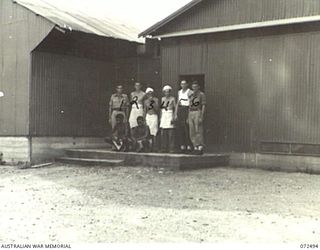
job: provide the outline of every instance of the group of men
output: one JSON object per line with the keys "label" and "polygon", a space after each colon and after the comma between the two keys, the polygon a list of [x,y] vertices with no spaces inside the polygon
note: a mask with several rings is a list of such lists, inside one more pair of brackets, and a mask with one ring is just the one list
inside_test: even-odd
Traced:
{"label": "group of men", "polygon": [[135,83],[134,87],[135,89],[129,96],[123,93],[123,85],[118,85],[116,89],[116,93],[111,96],[109,104],[109,122],[112,128],[112,137],[105,140],[113,145],[114,150],[119,151],[151,152],[176,153],[175,137],[177,132],[179,153],[203,154],[204,147],[203,128],[203,123],[206,106],[206,98],[204,93],[200,90],[200,86],[198,82],[193,82],[190,90],[188,81],[180,81],[181,89],[178,91],[177,98],[173,95],[171,86],[167,85],[163,87],[163,94],[160,102],[153,89],[148,87],[144,93],[141,83]]}

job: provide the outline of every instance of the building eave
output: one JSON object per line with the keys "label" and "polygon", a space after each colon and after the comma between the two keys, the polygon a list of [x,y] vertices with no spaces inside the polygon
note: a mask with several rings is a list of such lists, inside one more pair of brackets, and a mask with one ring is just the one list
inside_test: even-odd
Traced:
{"label": "building eave", "polygon": [[215,33],[217,33],[235,31],[251,29],[264,28],[270,27],[281,26],[296,24],[300,24],[307,23],[316,22],[320,21],[320,14],[315,16],[302,17],[294,18],[284,19],[261,22],[249,23],[233,25],[224,26],[209,28],[189,30],[163,34],[152,37],[155,38],[164,38],[177,37],[197,35]]}
{"label": "building eave", "polygon": [[155,24],[146,30],[139,34],[139,37],[146,37],[150,35],[160,28],[162,27],[173,20],[179,16],[192,8],[196,5],[203,1],[204,0],[194,0],[192,1],[181,8],[175,12],[159,22]]}
{"label": "building eave", "polygon": [[[12,0],[13,3],[17,4],[52,23],[62,29],[69,31],[77,31],[104,37],[128,41],[143,44],[144,40],[138,37],[139,31],[138,29],[120,20],[106,16],[96,16],[91,13],[84,10],[77,9],[75,6],[71,7],[67,5],[62,5],[56,4],[54,0]],[[85,2],[85,0],[79,0],[79,4]]]}

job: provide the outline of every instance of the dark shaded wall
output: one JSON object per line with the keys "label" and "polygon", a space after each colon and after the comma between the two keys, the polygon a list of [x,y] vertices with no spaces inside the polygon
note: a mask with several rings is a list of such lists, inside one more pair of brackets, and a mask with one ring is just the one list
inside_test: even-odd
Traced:
{"label": "dark shaded wall", "polygon": [[123,83],[126,92],[131,92],[134,81],[140,81],[145,84],[160,85],[160,59],[137,54],[137,44],[120,40],[112,39],[74,32],[70,33],[62,33],[54,30],[36,49],[32,54],[31,108],[31,127],[30,131],[32,136],[63,136],[72,137],[105,136],[110,133],[110,127],[108,123],[108,105],[110,96],[114,91],[117,83]]}
{"label": "dark shaded wall", "polygon": [[93,136],[106,133],[107,102],[106,97],[111,94],[111,87],[114,82],[114,65],[111,63],[84,58],[53,54],[41,52],[34,52],[32,58],[33,62],[32,69],[32,87],[31,110],[31,135],[36,136]]}
{"label": "dark shaded wall", "polygon": [[51,30],[54,26],[45,20],[22,7],[16,4],[11,0],[1,0],[0,3],[0,91],[4,92],[5,96],[0,99],[0,136],[24,136],[29,134],[29,95],[30,63],[30,51],[34,49]]}
{"label": "dark shaded wall", "polygon": [[162,74],[163,82],[176,83],[181,75],[205,74],[205,87],[208,98],[208,107],[206,119],[206,139],[208,146],[212,146],[222,151],[251,152],[258,152],[262,143],[266,141],[275,142],[288,142],[320,144],[320,100],[320,30],[317,23],[313,25],[300,25],[277,28],[248,31],[224,33],[213,35],[175,38],[162,40]]}

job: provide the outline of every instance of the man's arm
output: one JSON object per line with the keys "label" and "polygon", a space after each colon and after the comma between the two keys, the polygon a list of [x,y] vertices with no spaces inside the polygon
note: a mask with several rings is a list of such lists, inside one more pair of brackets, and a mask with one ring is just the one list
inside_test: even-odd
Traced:
{"label": "man's arm", "polygon": [[176,110],[177,105],[178,106],[176,102],[176,98],[173,97],[173,102],[172,100],[173,105],[173,109]]}
{"label": "man's arm", "polygon": [[145,139],[149,138],[150,134],[150,131],[149,126],[146,125],[145,133],[144,134],[142,138],[140,139]]}
{"label": "man's arm", "polygon": [[160,99],[156,98],[154,100],[154,109],[157,114],[159,111],[159,100]]}
{"label": "man's arm", "polygon": [[126,116],[128,119],[129,111],[129,99],[127,95],[125,95],[124,102],[124,107],[123,108]]}
{"label": "man's arm", "polygon": [[116,125],[113,129],[112,127],[112,137],[118,137],[118,132],[117,127]]}
{"label": "man's arm", "polygon": [[171,122],[174,122],[176,120],[177,116],[176,117],[177,113],[177,106],[179,105],[176,104],[176,100],[173,96],[173,102],[172,100],[173,105],[173,109],[174,113],[173,121]]}
{"label": "man's arm", "polygon": [[136,141],[137,138],[136,137],[135,129],[133,128],[131,128],[130,131],[131,139],[135,141]]}
{"label": "man's arm", "polygon": [[129,98],[128,113],[128,120],[130,115],[132,108],[132,106],[134,102],[133,101],[133,93],[131,93]]}
{"label": "man's arm", "polygon": [[130,134],[130,129],[127,123],[125,125],[125,137],[128,138],[129,138]]}
{"label": "man's arm", "polygon": [[206,109],[206,98],[205,94],[203,94],[201,102],[202,103],[201,116],[201,122],[203,122]]}
{"label": "man's arm", "polygon": [[205,111],[206,109],[206,105],[202,105],[201,116],[201,122],[203,122],[204,118]]}
{"label": "man's arm", "polygon": [[113,103],[112,100],[113,96],[114,95],[112,95],[109,102],[109,122],[111,123],[112,114],[113,106],[112,107]]}
{"label": "man's arm", "polygon": [[162,107],[163,99],[162,98],[158,100],[160,100],[160,104],[159,102],[160,107],[159,112],[160,110],[159,119],[159,123],[161,121],[162,115],[162,111],[163,105]]}
{"label": "man's arm", "polygon": [[174,114],[174,119],[177,120],[178,116],[178,112],[180,100],[179,99],[179,94],[178,96],[177,103]]}
{"label": "man's arm", "polygon": [[146,117],[148,110],[149,107],[147,107],[147,101],[144,101],[144,105],[143,110],[144,108],[143,116],[145,120],[146,118]]}

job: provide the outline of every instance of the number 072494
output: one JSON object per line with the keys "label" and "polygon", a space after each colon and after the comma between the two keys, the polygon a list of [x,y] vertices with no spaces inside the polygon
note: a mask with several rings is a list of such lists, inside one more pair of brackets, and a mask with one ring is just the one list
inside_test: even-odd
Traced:
{"label": "number 072494", "polygon": [[318,249],[319,247],[319,245],[317,244],[300,244],[300,248],[303,249]]}

